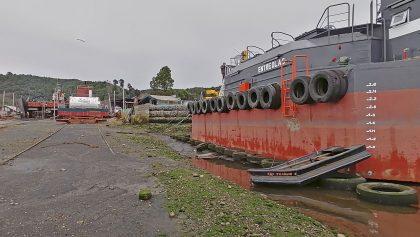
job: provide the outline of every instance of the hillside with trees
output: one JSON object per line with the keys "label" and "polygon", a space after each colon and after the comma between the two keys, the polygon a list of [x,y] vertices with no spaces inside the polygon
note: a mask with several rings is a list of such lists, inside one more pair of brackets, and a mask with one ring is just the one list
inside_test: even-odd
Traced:
{"label": "hillside with trees", "polygon": [[[99,81],[98,82],[90,81],[85,82],[77,79],[62,79],[19,74],[14,74],[9,72],[6,75],[0,74],[0,92],[5,91],[10,98],[10,94],[15,93],[15,97],[18,98],[22,97],[26,99],[28,98],[37,101],[44,101],[52,99],[52,95],[57,85],[66,93],[66,97],[74,94],[78,85],[86,84],[93,87],[95,95],[99,97],[103,100],[108,97],[108,93],[112,93],[115,86],[109,82]],[[116,91],[118,95],[121,93],[121,88]]]}
{"label": "hillside with trees", "polygon": [[[78,85],[86,84],[92,86],[94,89],[94,95],[99,97],[102,100],[108,100],[108,92],[112,97],[114,89],[116,92],[116,97],[121,100],[122,96],[122,92],[121,85],[125,86],[125,91],[126,97],[130,97],[139,96],[147,94],[164,95],[175,95],[181,99],[186,100],[198,98],[201,92],[206,89],[219,89],[218,87],[210,88],[205,88],[199,87],[184,89],[173,89],[173,80],[170,75],[170,68],[169,70],[169,80],[166,68],[163,73],[164,78],[163,83],[169,82],[169,84],[164,85],[157,83],[153,89],[140,90],[135,88],[129,83],[125,85],[124,84],[124,80],[116,79],[112,82],[100,81],[83,81],[76,79],[62,79],[38,76],[31,75],[15,74],[10,72],[6,74],[0,74],[0,94],[4,90],[6,93],[6,103],[10,103],[12,93],[15,93],[15,98],[17,99],[21,97],[25,99],[30,99],[36,101],[47,101],[52,99],[52,95],[57,84],[65,93],[67,97],[73,95]],[[162,83],[159,72],[155,78]]]}

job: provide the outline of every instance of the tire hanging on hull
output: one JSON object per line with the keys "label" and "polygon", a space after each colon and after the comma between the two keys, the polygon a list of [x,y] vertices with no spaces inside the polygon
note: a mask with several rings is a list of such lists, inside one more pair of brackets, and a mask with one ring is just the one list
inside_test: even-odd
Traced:
{"label": "tire hanging on hull", "polygon": [[201,113],[203,114],[210,113],[211,111],[209,105],[208,100],[202,100],[200,101],[200,105]]}
{"label": "tire hanging on hull", "polygon": [[237,110],[238,108],[238,106],[235,93],[231,92],[229,92],[226,97],[227,106],[229,110]]}
{"label": "tire hanging on hull", "polygon": [[217,109],[217,112],[222,113],[228,112],[227,104],[226,102],[226,98],[223,96],[219,96],[221,97],[217,97],[217,101],[216,105]]}
{"label": "tire hanging on hull", "polygon": [[290,99],[296,104],[300,105],[313,103],[313,101],[310,95],[309,90],[309,85],[310,77],[304,76],[300,76],[293,80],[290,86]]}
{"label": "tire hanging on hull", "polygon": [[314,102],[324,103],[331,102],[337,102],[345,95],[347,91],[348,83],[344,73],[340,70],[332,70],[330,71],[321,71],[316,73],[310,81],[309,86],[309,93]]}
{"label": "tire hanging on hull", "polygon": [[275,83],[263,87],[261,90],[261,94],[260,103],[262,108],[265,109],[276,109],[280,108],[281,104],[281,92],[279,84]]}
{"label": "tire hanging on hull", "polygon": [[246,110],[250,108],[247,99],[247,91],[243,92],[238,92],[234,95],[236,95],[236,101],[239,109],[242,110]]}
{"label": "tire hanging on hull", "polygon": [[217,105],[216,107],[217,102],[217,98],[215,96],[213,99],[212,97],[209,101],[209,107],[211,112],[214,113],[218,112],[217,109]]}
{"label": "tire hanging on hull", "polygon": [[261,97],[261,93],[262,87],[252,87],[248,92],[247,97],[248,103],[250,107],[250,108],[254,109],[255,108],[261,108],[261,102],[260,104]]}

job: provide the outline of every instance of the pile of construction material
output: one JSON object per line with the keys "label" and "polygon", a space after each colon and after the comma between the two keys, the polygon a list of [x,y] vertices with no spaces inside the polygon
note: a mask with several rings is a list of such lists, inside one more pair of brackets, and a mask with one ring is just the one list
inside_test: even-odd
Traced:
{"label": "pile of construction material", "polygon": [[191,117],[189,113],[188,109],[186,105],[158,105],[144,104],[140,105],[134,106],[133,110],[130,114],[128,119],[132,124],[153,123],[191,123]]}
{"label": "pile of construction material", "polygon": [[189,111],[186,105],[150,105],[149,110],[149,122],[154,123],[177,123],[182,122],[187,123],[191,122],[191,118],[189,114]]}

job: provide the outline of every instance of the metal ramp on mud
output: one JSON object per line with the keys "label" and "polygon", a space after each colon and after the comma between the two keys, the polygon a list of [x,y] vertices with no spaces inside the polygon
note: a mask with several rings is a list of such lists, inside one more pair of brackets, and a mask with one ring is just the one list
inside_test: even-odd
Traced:
{"label": "metal ramp on mud", "polygon": [[289,184],[293,185],[306,184],[322,176],[357,163],[370,157],[371,155],[366,149],[365,145],[356,145],[348,147],[332,147],[300,157],[276,166],[270,168],[256,169],[249,169],[248,171],[251,175],[251,181],[255,184]]}

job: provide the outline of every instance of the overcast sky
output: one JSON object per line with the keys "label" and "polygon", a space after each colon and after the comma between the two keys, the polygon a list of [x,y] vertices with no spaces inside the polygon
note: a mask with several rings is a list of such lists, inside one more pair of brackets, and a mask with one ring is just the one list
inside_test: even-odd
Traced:
{"label": "overcast sky", "polygon": [[[9,72],[63,78],[100,81],[123,78],[127,82],[140,89],[148,89],[151,78],[165,65],[171,67],[176,89],[197,86],[214,86],[222,83],[219,66],[248,45],[255,45],[268,49],[270,45],[270,32],[275,31],[284,31],[296,36],[303,32],[314,28],[326,5],[342,2],[338,0],[168,0],[164,1],[122,0],[9,0],[0,0],[0,73]],[[369,18],[369,0],[352,0],[356,5],[356,23],[367,23]],[[75,39],[83,39],[85,43]]]}

